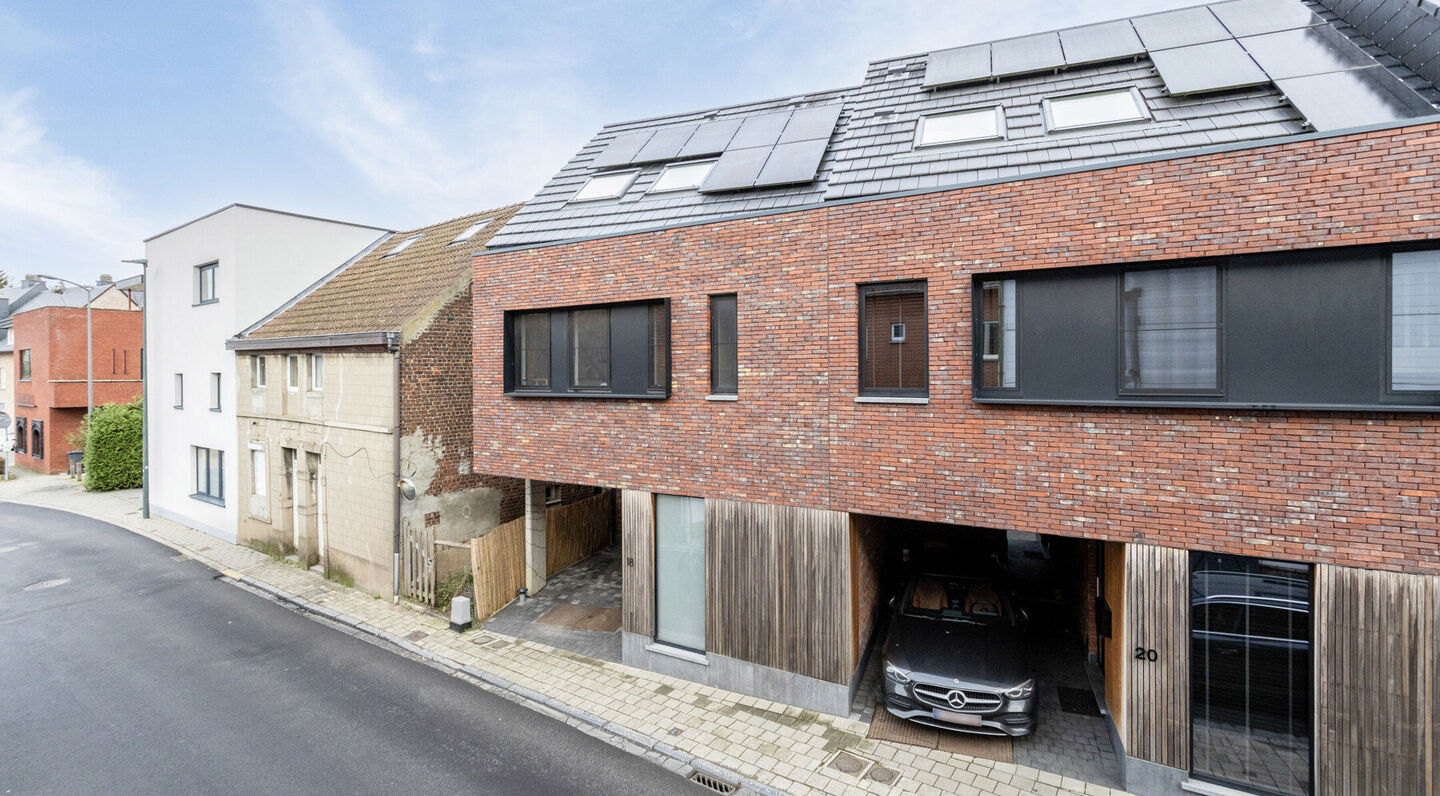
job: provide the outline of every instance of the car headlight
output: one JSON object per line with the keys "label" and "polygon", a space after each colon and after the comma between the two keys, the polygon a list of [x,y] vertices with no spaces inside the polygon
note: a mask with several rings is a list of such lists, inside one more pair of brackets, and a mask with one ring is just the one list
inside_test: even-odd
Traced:
{"label": "car headlight", "polygon": [[1004,696],[1008,698],[1017,700],[1026,699],[1032,696],[1034,691],[1034,679],[1028,679],[1016,686],[1004,692]]}
{"label": "car headlight", "polygon": [[885,666],[885,673],[886,677],[900,684],[907,684],[912,680],[908,672],[897,667],[893,664],[887,662]]}

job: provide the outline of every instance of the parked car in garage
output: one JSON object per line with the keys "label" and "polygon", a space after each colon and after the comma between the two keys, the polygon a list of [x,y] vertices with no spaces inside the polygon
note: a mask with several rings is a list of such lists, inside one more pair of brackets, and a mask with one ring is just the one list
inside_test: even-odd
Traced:
{"label": "parked car in garage", "polygon": [[1026,664],[1023,651],[1023,625],[1026,618],[994,579],[927,574],[909,577],[901,594],[891,600],[893,613],[882,655],[884,704],[888,711],[899,717],[939,728],[982,734],[1020,736],[1032,733],[1036,725],[1035,675]]}

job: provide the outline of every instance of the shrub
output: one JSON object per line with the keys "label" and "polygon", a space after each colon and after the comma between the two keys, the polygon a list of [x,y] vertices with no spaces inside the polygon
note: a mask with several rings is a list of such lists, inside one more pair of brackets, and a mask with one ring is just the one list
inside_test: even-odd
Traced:
{"label": "shrub", "polygon": [[140,399],[127,404],[115,404],[96,407],[87,419],[87,434],[84,447],[85,489],[92,491],[108,491],[142,486],[143,446],[142,436],[143,410]]}

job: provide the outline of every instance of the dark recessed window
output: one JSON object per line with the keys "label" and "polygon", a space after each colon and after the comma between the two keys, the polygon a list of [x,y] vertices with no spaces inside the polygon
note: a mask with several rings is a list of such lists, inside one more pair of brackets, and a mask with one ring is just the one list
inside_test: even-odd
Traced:
{"label": "dark recessed window", "polygon": [[1440,392],[1440,251],[1400,252],[1393,256],[1391,282],[1391,315],[1390,386],[1393,391],[1413,391]]}
{"label": "dark recessed window", "polygon": [[714,295],[710,299],[710,341],[711,393],[717,395],[734,395],[738,393],[738,334],[737,295]]}
{"label": "dark recessed window", "polygon": [[651,391],[660,391],[668,388],[669,378],[669,324],[667,307],[663,304],[651,304],[649,308],[648,339],[649,347],[650,376],[648,386]]}
{"label": "dark recessed window", "polygon": [[43,422],[39,420],[31,420],[31,443],[30,454],[33,458],[40,459],[44,459],[44,443]]}
{"label": "dark recessed window", "polygon": [[928,390],[928,367],[926,305],[926,283],[921,281],[861,285],[859,289],[860,317],[860,395],[865,396],[925,397]]}
{"label": "dark recessed window", "polygon": [[550,313],[545,312],[519,314],[515,319],[516,349],[518,358],[517,385],[518,389],[548,389],[550,385]]}
{"label": "dark recessed window", "polygon": [[1220,329],[1219,316],[1219,271],[1214,265],[1124,272],[1122,279],[1120,304],[1121,320],[1121,392],[1212,393],[1220,390],[1219,355]]}
{"label": "dark recessed window", "polygon": [[223,451],[198,446],[194,446],[194,491],[191,497],[223,505]]}
{"label": "dark recessed window", "polygon": [[217,263],[210,263],[196,267],[196,303],[201,304],[213,303],[218,300],[216,280]]}
{"label": "dark recessed window", "polygon": [[221,374],[216,372],[211,372],[209,381],[210,387],[210,403],[209,407],[210,411],[218,412],[221,411]]}
{"label": "dark recessed window", "polygon": [[20,363],[18,380],[23,381],[28,381],[32,379],[31,368],[31,349],[20,350]]}
{"label": "dark recessed window", "polygon": [[610,318],[608,309],[573,310],[570,314],[570,334],[571,386],[580,389],[607,389],[610,382]]}
{"label": "dark recessed window", "polygon": [[27,418],[22,417],[18,417],[16,421],[15,432],[15,451],[23,453],[27,452],[27,437],[28,423]]}

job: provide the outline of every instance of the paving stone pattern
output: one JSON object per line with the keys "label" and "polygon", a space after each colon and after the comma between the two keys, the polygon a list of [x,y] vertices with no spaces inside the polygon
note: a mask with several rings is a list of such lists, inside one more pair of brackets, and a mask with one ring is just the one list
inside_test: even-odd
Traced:
{"label": "paving stone pattern", "polygon": [[557,607],[568,604],[620,609],[622,594],[619,545],[615,545],[599,551],[580,562],[548,578],[545,588],[522,605],[515,601],[482,624],[484,630],[538,642],[572,652],[616,663],[622,661],[622,645],[619,631],[603,632],[574,628],[539,622],[543,617]]}
{"label": "paving stone pattern", "polygon": [[[982,794],[1085,794],[1103,796],[1113,792],[1102,785],[1023,765],[1003,763],[865,739],[866,724],[847,718],[834,717],[636,669],[486,629],[492,643],[474,644],[482,632],[452,633],[445,618],[328,583],[316,574],[163,519],[140,519],[138,490],[96,495],[73,489],[43,491],[62,479],[37,476],[0,484],[0,501],[9,500],[75,512],[121,526],[187,553],[235,580],[272,592],[321,615],[389,641],[402,649],[437,660],[530,701],[537,710],[552,715],[578,716],[626,741],[619,745],[673,767],[677,761],[698,770],[738,776],[748,791],[765,793]],[[859,777],[827,766],[840,751],[865,761]],[[415,643],[404,638],[417,631],[428,635]],[[311,600],[298,596],[318,590]],[[881,769],[875,777],[862,775]]]}

